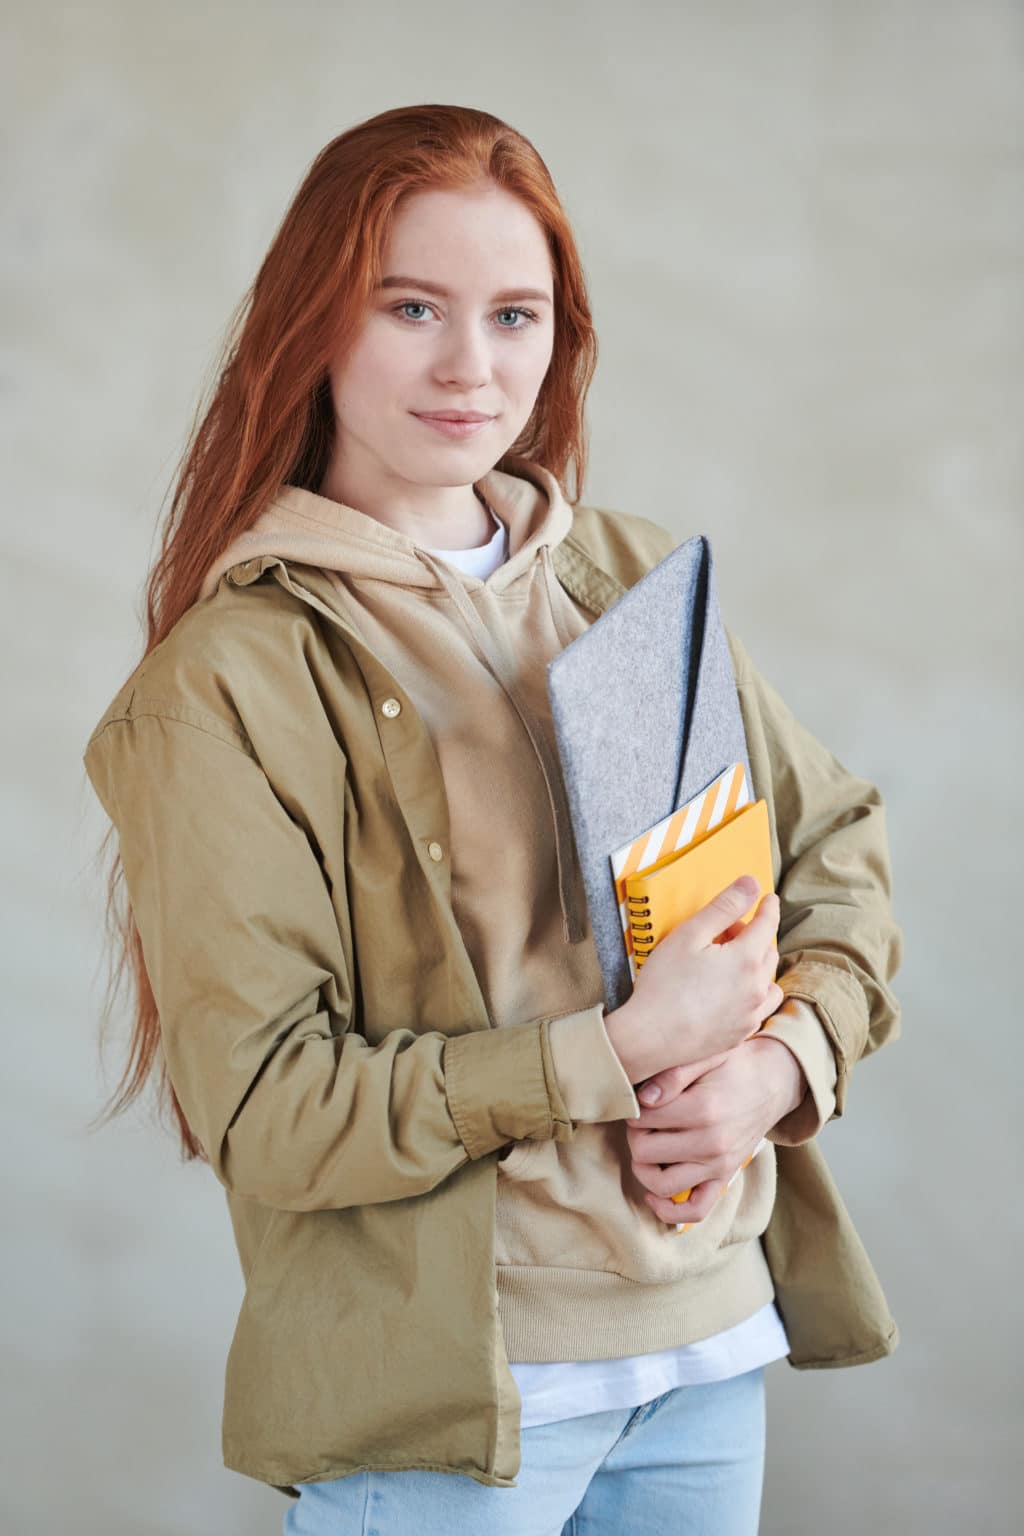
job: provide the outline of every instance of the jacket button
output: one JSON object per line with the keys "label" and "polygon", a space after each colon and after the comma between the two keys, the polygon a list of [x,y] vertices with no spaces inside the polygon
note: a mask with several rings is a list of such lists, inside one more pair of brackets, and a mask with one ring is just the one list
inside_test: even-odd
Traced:
{"label": "jacket button", "polygon": [[441,845],[435,841],[431,841],[428,846],[428,853],[431,859],[436,862],[441,860],[443,856],[443,851]]}
{"label": "jacket button", "polygon": [[387,718],[395,718],[400,712],[402,707],[400,701],[394,698],[388,698],[381,704],[381,711]]}

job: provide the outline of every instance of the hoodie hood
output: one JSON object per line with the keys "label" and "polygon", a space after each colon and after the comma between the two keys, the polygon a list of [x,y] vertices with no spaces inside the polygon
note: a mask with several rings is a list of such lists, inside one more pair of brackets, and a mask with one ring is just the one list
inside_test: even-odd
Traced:
{"label": "hoodie hood", "polygon": [[[408,587],[446,590],[480,657],[516,709],[537,757],[547,790],[557,862],[564,942],[577,944],[586,934],[586,915],[564,779],[546,727],[531,710],[516,683],[515,661],[484,623],[470,596],[485,580],[446,563],[443,552],[432,550],[360,510],[294,485],[284,485],[249,529],[239,535],[211,564],[201,585],[200,602],[212,596],[225,572],[236,565],[266,555],[351,576],[389,581]],[[501,593],[531,575],[538,562],[554,627],[564,649],[572,638],[561,619],[558,586],[549,553],[570,531],[574,516],[555,475],[534,461],[510,458],[516,473],[491,469],[474,486],[508,532],[508,557],[485,581],[492,593]]]}
{"label": "hoodie hood", "polygon": [[[216,558],[205,574],[199,596],[200,601],[212,596],[222,575],[236,564],[265,555],[361,577],[394,581],[407,586],[436,588],[441,582],[429,549],[366,513],[301,487],[285,484],[248,530],[238,535]],[[513,459],[517,474],[491,469],[474,486],[508,530],[509,554],[505,562],[487,579],[492,591],[501,592],[531,569],[543,549],[559,544],[572,526],[573,513],[554,474],[532,461]],[[461,581],[471,589],[481,579],[461,572]]]}

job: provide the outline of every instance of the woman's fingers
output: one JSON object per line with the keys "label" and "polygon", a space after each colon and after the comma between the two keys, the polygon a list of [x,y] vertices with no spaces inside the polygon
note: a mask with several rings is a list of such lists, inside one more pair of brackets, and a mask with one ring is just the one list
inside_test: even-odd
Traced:
{"label": "woman's fingers", "polygon": [[634,1176],[645,1191],[659,1198],[670,1200],[672,1195],[688,1189],[693,1190],[710,1181],[720,1184],[726,1182],[737,1165],[735,1159],[710,1159],[668,1164],[641,1164],[634,1162],[632,1166]]}
{"label": "woman's fingers", "polygon": [[[643,1107],[665,1106],[706,1074],[721,1065],[726,1059],[728,1052],[720,1052],[715,1055],[696,1062],[670,1067],[652,1076],[636,1086],[637,1097]],[[641,1123],[638,1116],[626,1120],[629,1125]]]}
{"label": "woman's fingers", "polygon": [[648,1193],[644,1196],[645,1202],[656,1216],[664,1223],[675,1226],[682,1222],[689,1224],[702,1221],[714,1207],[724,1190],[726,1181],[713,1179],[692,1187],[690,1197],[686,1202],[673,1202],[671,1198]]}
{"label": "woman's fingers", "polygon": [[[678,1126],[666,1125],[659,1128],[656,1118],[657,1111],[651,1110],[651,1121],[645,1127],[627,1124],[626,1137],[632,1160],[642,1166],[663,1166],[667,1164],[703,1164],[717,1171],[720,1166],[734,1157],[737,1151],[736,1134],[740,1127],[734,1124],[731,1130],[723,1123],[694,1124],[684,1129]],[[670,1105],[665,1112],[670,1117],[672,1110]]]}
{"label": "woman's fingers", "polygon": [[748,920],[745,916],[737,919],[718,936],[718,943],[728,943],[740,937],[747,930],[753,928],[755,936],[760,936],[764,931],[764,942],[760,945],[766,961],[770,952],[774,952],[775,946],[774,942],[780,915],[780,903],[776,893],[768,892],[759,902],[754,916]]}
{"label": "woman's fingers", "polygon": [[671,1101],[693,1081],[695,1075],[688,1067],[674,1066],[657,1073],[636,1088],[637,1097],[642,1105],[651,1106],[657,1103],[663,1104]]}
{"label": "woman's fingers", "polygon": [[731,941],[739,956],[746,952],[761,957],[766,954],[777,932],[780,914],[780,902],[777,893],[768,892],[761,900],[753,917],[742,925],[742,931]]}

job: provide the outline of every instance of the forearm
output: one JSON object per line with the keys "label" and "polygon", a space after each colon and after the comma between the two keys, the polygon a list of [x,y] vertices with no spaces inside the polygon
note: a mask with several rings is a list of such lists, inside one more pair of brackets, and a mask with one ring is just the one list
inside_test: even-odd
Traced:
{"label": "forearm", "polygon": [[[734,1050],[753,1048],[760,1056],[759,1071],[769,1088],[774,1110],[766,1134],[776,1144],[794,1146],[813,1138],[834,1115],[837,1062],[831,1040],[815,1008],[803,1000],[787,996],[781,1007],[755,1033]],[[619,1010],[607,1020],[609,1040],[623,1054],[623,1070],[638,1084],[644,1077],[660,1084],[667,1076],[669,1092],[678,1091],[677,1073],[661,1064],[655,1072],[643,1070],[650,1065],[636,1045],[643,1033],[637,1017]],[[672,1064],[690,1069],[686,1075],[690,1079],[720,1063],[728,1051],[704,1062]]]}
{"label": "forearm", "polygon": [[[731,1046],[725,1042],[717,1049],[705,1047],[698,1055],[681,1056],[678,1044],[673,1046],[669,1034],[658,1027],[657,1014],[634,993],[627,1002],[606,1016],[605,1020],[608,1037],[626,1075],[634,1085],[672,1068],[681,1067],[692,1069],[721,1060]],[[732,1049],[743,1041],[735,1040]]]}

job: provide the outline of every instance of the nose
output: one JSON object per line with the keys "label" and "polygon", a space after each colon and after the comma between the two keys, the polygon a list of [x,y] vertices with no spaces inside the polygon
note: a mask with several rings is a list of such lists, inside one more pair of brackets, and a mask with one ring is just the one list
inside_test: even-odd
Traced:
{"label": "nose", "polygon": [[437,363],[437,375],[443,381],[466,390],[481,387],[489,382],[492,372],[490,346],[488,338],[482,334],[477,322],[469,321],[465,324],[452,328],[447,336]]}

